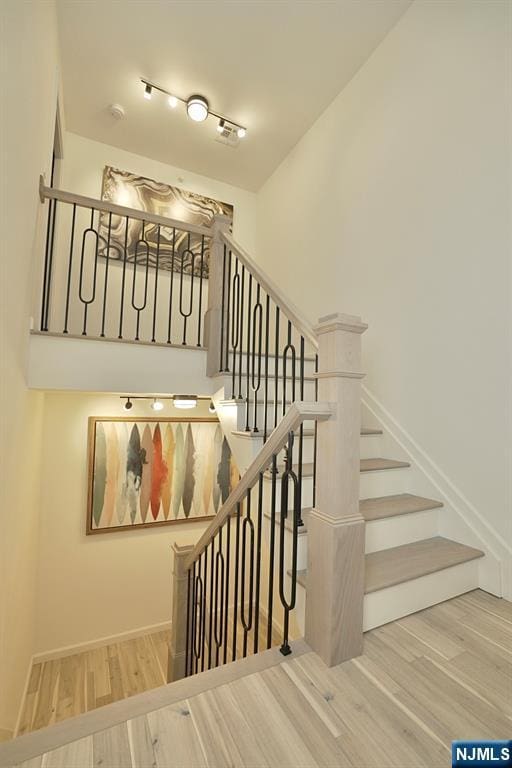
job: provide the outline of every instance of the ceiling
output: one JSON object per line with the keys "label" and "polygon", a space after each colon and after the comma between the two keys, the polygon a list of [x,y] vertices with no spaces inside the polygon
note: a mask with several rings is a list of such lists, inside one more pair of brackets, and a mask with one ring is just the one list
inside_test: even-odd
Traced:
{"label": "ceiling", "polygon": [[[71,131],[114,146],[248,189],[257,190],[350,79],[410,5],[408,0],[116,0],[59,0],[58,6],[66,127]],[[212,117],[203,123],[193,123],[186,116],[183,104],[171,111],[163,95],[155,95],[151,101],[144,100],[139,77],[144,77],[183,97],[199,92],[208,98],[211,108],[248,127],[247,135],[236,149],[217,143],[216,122]],[[121,103],[127,112],[124,119],[116,122],[107,110],[111,103]]]}

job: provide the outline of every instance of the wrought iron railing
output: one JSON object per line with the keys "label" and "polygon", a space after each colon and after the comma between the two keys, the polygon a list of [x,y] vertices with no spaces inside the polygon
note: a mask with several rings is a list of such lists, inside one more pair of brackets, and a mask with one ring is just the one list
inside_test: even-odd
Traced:
{"label": "wrought iron railing", "polygon": [[[288,410],[188,558],[185,565],[188,570],[186,651],[185,674],[190,675],[277,645],[285,655],[290,653],[290,619],[296,603],[298,534],[301,508],[301,492],[298,468],[294,463],[296,433],[306,419],[316,421],[329,418],[332,412],[327,404],[295,402]],[[280,465],[280,455],[286,447],[285,463]]]}
{"label": "wrought iron railing", "polygon": [[109,203],[41,186],[41,198],[48,205],[39,330],[45,332],[130,341],[203,346],[203,323],[207,302],[207,277],[211,230]]}

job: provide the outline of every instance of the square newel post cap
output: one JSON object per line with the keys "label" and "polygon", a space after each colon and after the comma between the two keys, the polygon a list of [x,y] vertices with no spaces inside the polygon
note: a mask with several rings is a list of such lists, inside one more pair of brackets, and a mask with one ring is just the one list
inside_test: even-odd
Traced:
{"label": "square newel post cap", "polygon": [[319,318],[318,322],[314,329],[317,336],[336,331],[344,331],[358,334],[362,334],[368,327],[367,323],[363,323],[360,317],[341,313],[334,313]]}
{"label": "square newel post cap", "polygon": [[215,214],[213,218],[211,226],[214,231],[218,231],[229,232],[230,228],[232,224],[232,218],[225,214]]}

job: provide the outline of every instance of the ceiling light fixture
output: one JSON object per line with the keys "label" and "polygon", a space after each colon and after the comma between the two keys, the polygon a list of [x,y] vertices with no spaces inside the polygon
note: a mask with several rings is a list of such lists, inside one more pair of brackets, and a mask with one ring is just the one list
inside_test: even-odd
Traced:
{"label": "ceiling light fixture", "polygon": [[129,397],[128,397],[123,407],[125,411],[128,411],[132,409],[133,405]]}
{"label": "ceiling light fixture", "polygon": [[200,122],[205,121],[208,116],[209,111],[208,107],[209,107],[207,100],[203,97],[199,95],[192,95],[187,101],[187,114],[193,121]]}
{"label": "ceiling light fixture", "polygon": [[236,134],[239,139],[245,138],[248,129],[238,123],[222,115],[217,113],[210,108],[208,101],[203,95],[195,94],[186,99],[177,96],[158,85],[142,78],[141,81],[144,86],[144,98],[151,99],[153,91],[157,91],[167,96],[168,105],[174,109],[180,101],[186,106],[187,113],[190,118],[196,122],[203,122],[210,116],[217,118],[219,122],[217,126],[217,130],[221,135],[228,133]]}
{"label": "ceiling light fixture", "polygon": [[215,406],[213,400],[210,401],[209,409],[209,413],[215,413],[216,411]]}
{"label": "ceiling light fixture", "polygon": [[191,409],[197,407],[197,396],[193,395],[173,395],[173,403],[176,408],[181,409]]}
{"label": "ceiling light fixture", "polygon": [[158,399],[154,398],[152,405],[151,403],[151,408],[155,411],[161,411],[164,407],[163,403]]}

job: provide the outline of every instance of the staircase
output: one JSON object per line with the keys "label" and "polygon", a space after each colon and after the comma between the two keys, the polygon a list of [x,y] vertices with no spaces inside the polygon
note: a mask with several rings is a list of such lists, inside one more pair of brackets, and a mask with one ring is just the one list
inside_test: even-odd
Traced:
{"label": "staircase", "polygon": [[[477,587],[481,550],[440,536],[440,521],[446,510],[438,499],[425,497],[408,458],[389,450],[384,427],[361,406],[361,338],[366,328],[357,316],[327,315],[315,329],[231,236],[227,218],[219,215],[208,229],[41,187],[41,199],[49,201],[46,251],[42,281],[40,333],[122,341],[166,345],[184,357],[205,348],[207,374],[213,382],[213,401],[223,430],[241,473],[240,481],[195,547],[175,548],[173,591],[173,639],[170,651],[169,681],[203,671],[272,646],[278,636],[283,655],[291,652],[290,640],[300,636],[331,666],[361,653],[363,632]],[[164,245],[171,270],[160,267]],[[57,215],[57,207],[68,209],[68,216]],[[209,256],[208,285],[203,267]],[[63,231],[65,222],[71,222],[68,237]],[[54,239],[62,249],[54,253]]]}

